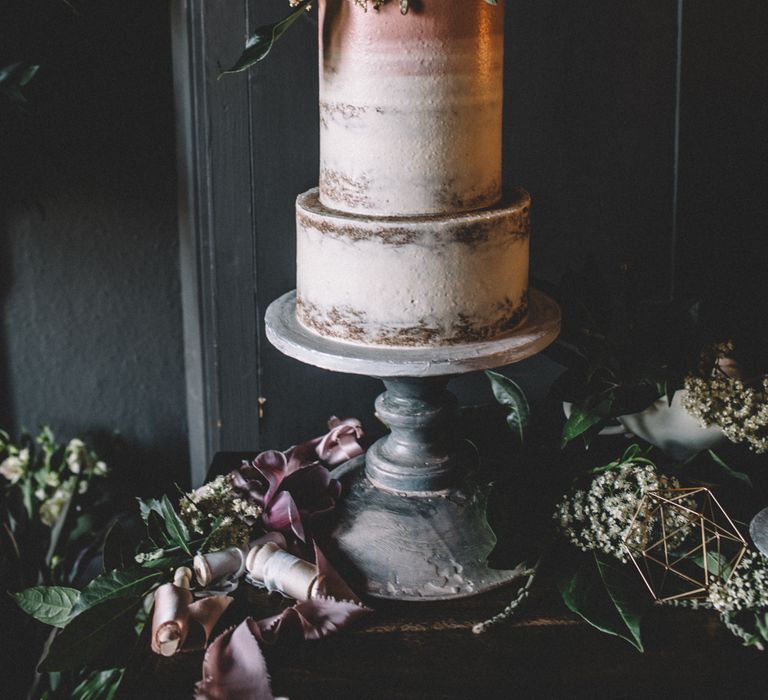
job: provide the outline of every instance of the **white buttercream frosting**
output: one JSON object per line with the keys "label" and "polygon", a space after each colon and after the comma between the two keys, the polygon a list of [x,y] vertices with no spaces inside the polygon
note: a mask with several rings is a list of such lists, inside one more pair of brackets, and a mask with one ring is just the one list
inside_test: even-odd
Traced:
{"label": "white buttercream frosting", "polygon": [[299,197],[297,204],[297,294],[299,301],[299,320],[313,331],[350,342],[393,345],[437,345],[475,341],[501,335],[524,319],[528,281],[528,194],[518,190],[505,206],[477,212],[443,216],[380,219],[356,217],[325,209],[318,201],[315,189]]}

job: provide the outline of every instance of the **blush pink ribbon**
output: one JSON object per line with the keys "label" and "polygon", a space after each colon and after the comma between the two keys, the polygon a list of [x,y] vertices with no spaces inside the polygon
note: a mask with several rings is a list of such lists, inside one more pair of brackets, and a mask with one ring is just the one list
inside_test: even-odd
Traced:
{"label": "blush pink ribbon", "polygon": [[310,600],[298,603],[278,615],[260,620],[248,618],[239,624],[224,631],[210,645],[204,657],[202,679],[196,686],[196,700],[273,700],[267,665],[260,645],[320,639],[346,627],[370,611],[338,575],[319,549],[315,545],[315,555],[319,573],[318,584],[319,594]]}

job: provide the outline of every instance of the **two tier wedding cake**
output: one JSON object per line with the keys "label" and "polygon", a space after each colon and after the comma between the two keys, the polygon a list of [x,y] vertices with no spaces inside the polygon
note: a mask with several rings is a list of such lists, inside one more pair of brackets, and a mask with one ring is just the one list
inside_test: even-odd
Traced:
{"label": "two tier wedding cake", "polygon": [[320,185],[297,199],[297,318],[304,327],[324,337],[356,344],[383,346],[442,346],[496,339],[522,323],[527,313],[530,197],[524,190],[501,191],[501,130],[503,50],[503,0],[494,6],[482,0],[419,0],[404,17],[397,2],[385,2],[376,10],[364,11],[350,0],[320,0]]}

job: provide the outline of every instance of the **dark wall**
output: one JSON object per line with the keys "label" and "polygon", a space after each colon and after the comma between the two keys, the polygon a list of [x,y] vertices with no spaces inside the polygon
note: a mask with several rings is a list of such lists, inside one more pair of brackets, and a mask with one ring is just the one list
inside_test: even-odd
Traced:
{"label": "dark wall", "polygon": [[122,453],[107,449],[147,487],[155,475],[158,481],[187,479],[186,417],[178,262],[174,128],[168,3],[156,0],[55,2],[50,0],[5,0],[0,11],[0,47],[3,62],[24,59],[42,66],[28,90],[27,115],[3,108],[0,235],[0,425],[15,432],[49,423],[62,438],[82,433],[121,434]]}
{"label": "dark wall", "polygon": [[723,333],[734,338],[748,359],[754,359],[755,370],[768,371],[768,344],[765,339],[768,314],[768,100],[768,3],[750,0],[686,2],[683,29],[683,53],[681,91],[681,120],[677,275],[681,293],[693,293],[706,299]]}

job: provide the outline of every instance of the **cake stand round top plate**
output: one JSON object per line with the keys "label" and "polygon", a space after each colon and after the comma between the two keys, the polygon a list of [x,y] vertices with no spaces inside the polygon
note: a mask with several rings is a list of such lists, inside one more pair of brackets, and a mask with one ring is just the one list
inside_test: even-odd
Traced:
{"label": "cake stand round top plate", "polygon": [[410,347],[364,346],[325,338],[307,329],[299,323],[296,317],[296,290],[284,294],[269,306],[265,316],[267,337],[274,346],[284,354],[308,364],[329,370],[382,378],[393,377],[426,377],[452,375],[497,367],[520,361],[538,353],[555,340],[560,330],[560,310],[557,304],[544,293],[531,289],[529,293],[529,312],[526,320],[508,335],[493,340],[448,346]]}

